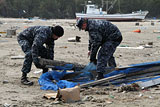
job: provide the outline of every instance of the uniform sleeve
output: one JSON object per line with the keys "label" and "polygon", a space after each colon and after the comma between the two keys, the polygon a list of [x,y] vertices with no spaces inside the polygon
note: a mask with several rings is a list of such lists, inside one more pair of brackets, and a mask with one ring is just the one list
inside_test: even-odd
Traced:
{"label": "uniform sleeve", "polygon": [[91,51],[91,47],[92,43],[90,39],[89,41],[88,50]]}
{"label": "uniform sleeve", "polygon": [[90,52],[91,50],[90,60],[91,62],[96,60],[96,56],[99,48],[101,46],[102,38],[101,34],[98,32],[91,32],[89,33],[90,39],[90,46],[91,44]]}
{"label": "uniform sleeve", "polygon": [[43,45],[46,40],[45,36],[44,38],[44,33],[38,33],[35,37],[33,42],[32,49],[32,54],[33,62],[35,63],[39,63],[38,58],[39,52],[39,48],[43,46]]}
{"label": "uniform sleeve", "polygon": [[50,43],[53,43],[49,45],[47,45],[46,49],[47,47],[48,52],[47,52],[49,59],[53,60],[54,58],[54,41]]}

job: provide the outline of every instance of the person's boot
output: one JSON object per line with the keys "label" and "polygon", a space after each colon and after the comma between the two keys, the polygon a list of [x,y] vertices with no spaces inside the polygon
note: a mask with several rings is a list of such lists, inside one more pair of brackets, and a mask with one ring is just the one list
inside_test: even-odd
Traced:
{"label": "person's boot", "polygon": [[34,84],[34,83],[28,80],[27,77],[27,73],[22,73],[21,82],[23,85],[29,85],[30,86]]}
{"label": "person's boot", "polygon": [[96,80],[99,80],[104,78],[103,73],[99,72],[98,71],[96,78]]}

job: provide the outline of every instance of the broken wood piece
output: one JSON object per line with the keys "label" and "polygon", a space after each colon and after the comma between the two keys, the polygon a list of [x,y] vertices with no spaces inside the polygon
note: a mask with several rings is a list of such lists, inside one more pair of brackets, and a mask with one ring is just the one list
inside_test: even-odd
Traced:
{"label": "broken wood piece", "polygon": [[81,37],[77,36],[76,37],[68,38],[68,42],[80,42]]}
{"label": "broken wood piece", "polygon": [[46,95],[45,93],[43,97],[49,99],[56,99],[57,93],[46,93]]}
{"label": "broken wood piece", "polygon": [[81,64],[68,62],[63,61],[53,60],[41,58],[39,58],[39,63],[44,66],[48,65],[47,66],[49,67],[50,65],[50,67],[55,66],[65,66],[67,64],[73,64],[74,65],[74,69],[79,70],[83,69],[83,68],[86,66]]}
{"label": "broken wood piece", "polygon": [[109,81],[118,79],[122,78],[126,76],[125,74],[117,74],[119,75],[110,76],[112,77],[105,78],[91,82],[83,84],[80,85],[80,88],[84,88],[92,86],[100,85],[108,82],[109,84]]}
{"label": "broken wood piece", "polygon": [[11,59],[24,59],[24,56],[20,55],[18,56],[11,56]]}

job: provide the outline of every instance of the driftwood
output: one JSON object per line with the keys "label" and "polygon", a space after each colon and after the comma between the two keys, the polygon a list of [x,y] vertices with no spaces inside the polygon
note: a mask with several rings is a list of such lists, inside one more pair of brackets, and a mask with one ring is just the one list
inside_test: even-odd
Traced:
{"label": "driftwood", "polygon": [[64,66],[66,64],[73,64],[74,66],[74,70],[77,69],[75,70],[80,70],[84,68],[86,66],[81,64],[76,63],[66,62],[64,61],[52,60],[41,58],[39,58],[39,62],[40,64],[49,68],[52,68],[54,66]]}

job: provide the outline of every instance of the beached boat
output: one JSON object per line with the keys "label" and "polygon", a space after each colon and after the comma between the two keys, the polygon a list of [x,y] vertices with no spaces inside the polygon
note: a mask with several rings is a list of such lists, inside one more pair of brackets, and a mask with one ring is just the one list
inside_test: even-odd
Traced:
{"label": "beached boat", "polygon": [[141,20],[145,19],[146,15],[150,12],[146,11],[140,11],[142,10],[134,12],[127,14],[118,14],[120,13],[116,14],[107,14],[107,13],[106,11],[102,11],[102,8],[97,8],[99,7],[94,4],[87,4],[86,7],[86,13],[76,13],[76,17],[77,19],[81,17],[83,18],[96,19],[101,19],[113,21],[128,21]]}

